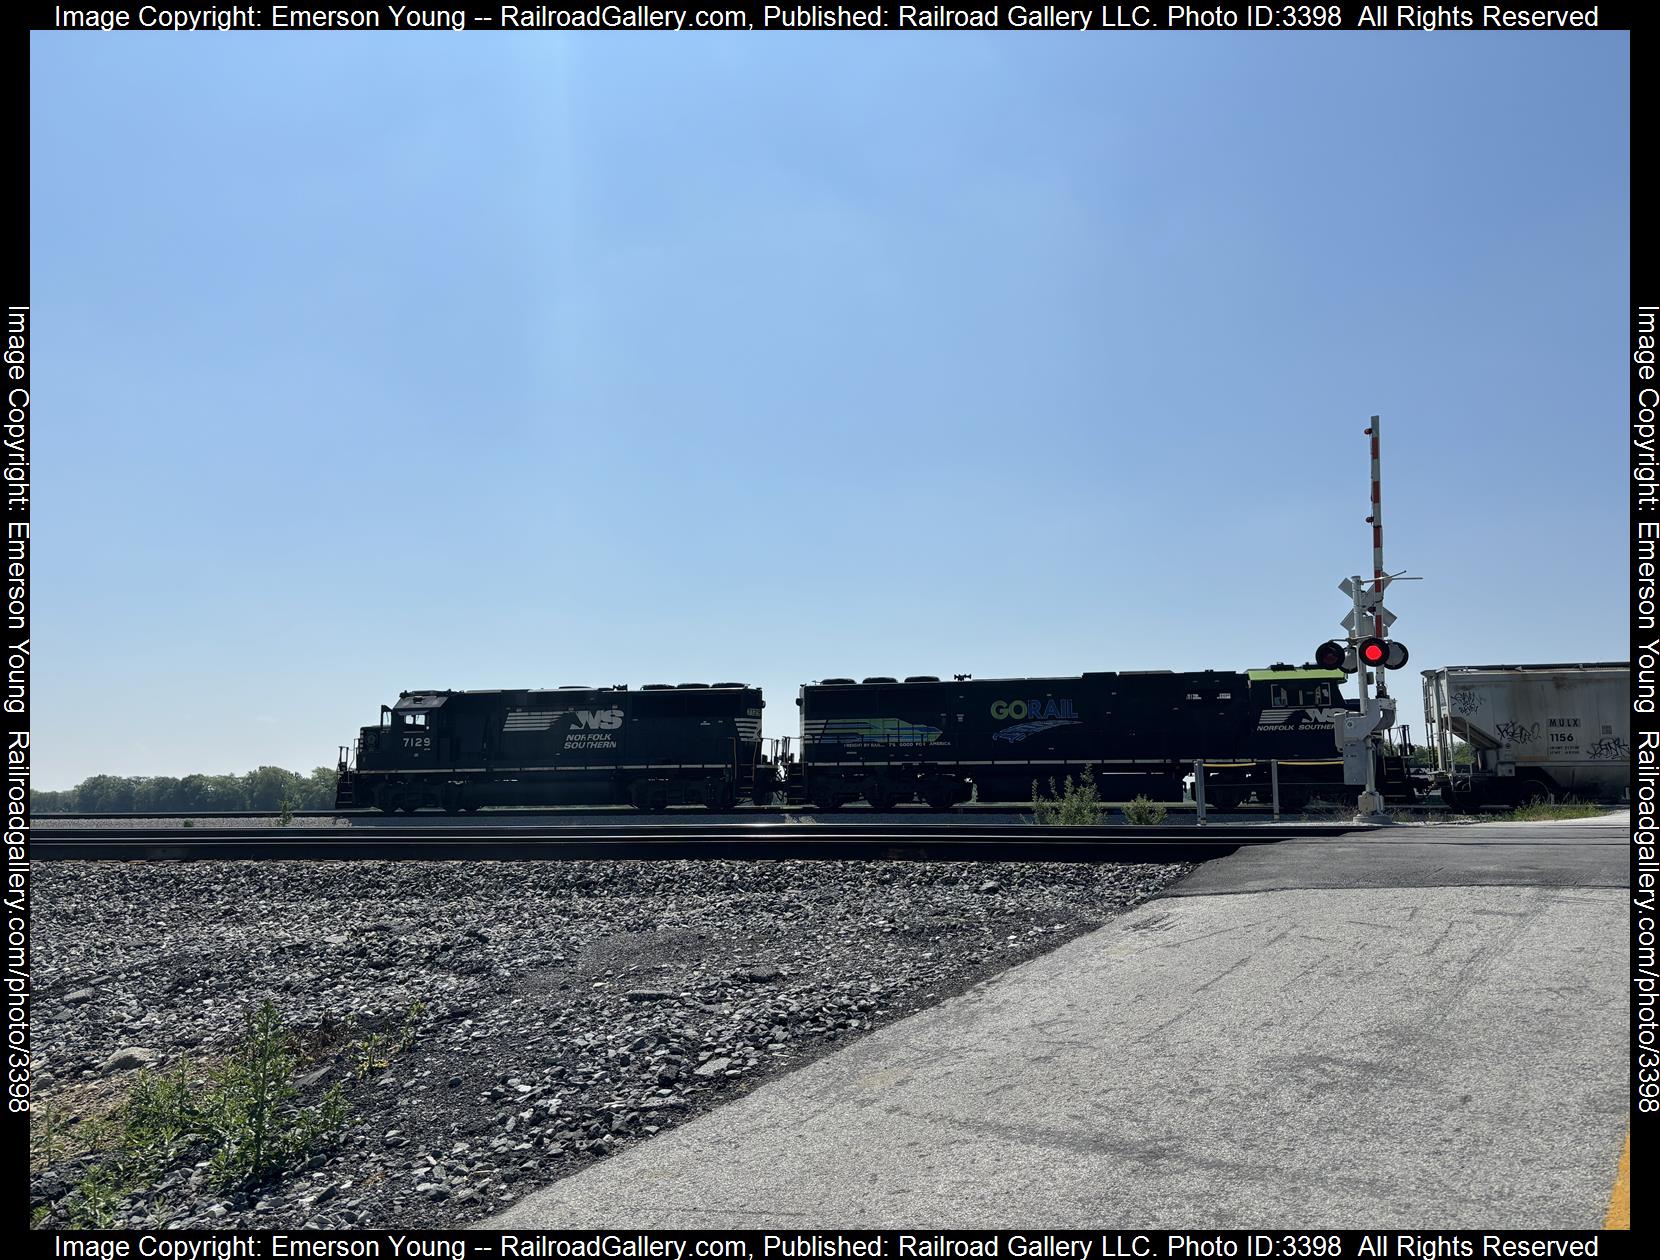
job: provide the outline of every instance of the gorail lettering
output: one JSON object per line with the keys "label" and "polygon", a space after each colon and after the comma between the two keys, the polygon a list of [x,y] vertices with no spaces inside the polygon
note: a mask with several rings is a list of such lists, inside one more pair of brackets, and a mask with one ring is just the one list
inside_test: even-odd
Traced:
{"label": "gorail lettering", "polygon": [[997,701],[990,706],[990,714],[995,719],[1031,720],[1048,719],[1077,719],[1072,700],[1048,698],[1027,700]]}

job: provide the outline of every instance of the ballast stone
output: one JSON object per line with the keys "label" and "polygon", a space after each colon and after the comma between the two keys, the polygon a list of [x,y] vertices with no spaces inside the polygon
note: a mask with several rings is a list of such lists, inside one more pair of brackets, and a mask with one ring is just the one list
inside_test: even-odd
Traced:
{"label": "ballast stone", "polygon": [[129,1047],[117,1051],[104,1061],[99,1070],[103,1074],[107,1075],[115,1072],[151,1066],[158,1062],[160,1057],[156,1051],[140,1047]]}

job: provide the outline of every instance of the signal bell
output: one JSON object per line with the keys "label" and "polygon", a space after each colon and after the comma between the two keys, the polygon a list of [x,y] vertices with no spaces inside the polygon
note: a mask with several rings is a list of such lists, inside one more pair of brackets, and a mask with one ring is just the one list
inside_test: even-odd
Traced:
{"label": "signal bell", "polygon": [[1404,666],[1409,658],[1409,652],[1401,643],[1368,636],[1359,643],[1359,658],[1366,666],[1390,669],[1398,669]]}
{"label": "signal bell", "polygon": [[1320,669],[1337,669],[1349,673],[1355,673],[1358,667],[1353,649],[1336,641],[1329,640],[1319,645],[1314,654],[1314,662]]}

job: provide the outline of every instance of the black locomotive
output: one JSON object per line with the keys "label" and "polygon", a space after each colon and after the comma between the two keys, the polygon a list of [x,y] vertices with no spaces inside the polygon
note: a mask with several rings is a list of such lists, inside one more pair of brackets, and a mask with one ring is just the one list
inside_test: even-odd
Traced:
{"label": "black locomotive", "polygon": [[[650,685],[642,689],[567,687],[552,690],[403,692],[394,706],[382,706],[379,725],[362,728],[353,759],[342,754],[336,808],[372,806],[387,812],[433,806],[454,812],[491,804],[628,804],[651,812],[676,804],[699,804],[722,810],[755,793],[760,757],[761,695],[757,688],[727,684]],[[770,769],[764,795],[772,792]]]}
{"label": "black locomotive", "polygon": [[[1270,762],[1277,762],[1281,804],[1296,809],[1313,796],[1353,799],[1331,731],[1335,718],[1357,705],[1341,696],[1341,671],[1280,667],[1247,673],[1152,671],[998,680],[906,678],[829,679],[800,688],[800,755],[763,756],[760,690],[734,683],[514,691],[407,691],[359,736],[354,756],[341,755],[338,808],[474,810],[482,805],[627,804],[649,812],[684,803],[726,810],[740,800],[806,802],[828,810],[861,799],[880,810],[915,799],[944,810],[977,794],[981,801],[1027,801],[1034,786],[1091,769],[1106,799],[1181,799],[1183,779],[1204,759],[1207,803],[1226,810],[1251,798],[1270,799]],[[1381,782],[1405,777],[1384,765]]]}
{"label": "black locomotive", "polygon": [[1256,793],[1269,800],[1271,761],[1279,760],[1281,803],[1294,809],[1315,795],[1354,795],[1343,786],[1343,765],[1331,732],[1334,717],[1347,709],[1340,692],[1341,671],[1280,669],[1239,673],[1120,672],[1049,678],[941,681],[935,677],[832,679],[800,688],[801,762],[790,770],[792,794],[828,810],[860,798],[879,810],[916,798],[940,810],[969,799],[972,792],[987,801],[1031,799],[1032,787],[1091,768],[1105,799],[1178,799],[1197,758],[1206,760],[1207,802],[1229,809]]}

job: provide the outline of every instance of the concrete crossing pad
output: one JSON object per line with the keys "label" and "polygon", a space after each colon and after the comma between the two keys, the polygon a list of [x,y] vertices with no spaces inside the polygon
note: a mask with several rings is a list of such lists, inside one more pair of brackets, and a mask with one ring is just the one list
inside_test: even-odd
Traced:
{"label": "concrete crossing pad", "polygon": [[[1627,1122],[1624,892],[1601,883],[1607,862],[1566,882],[1460,884],[1477,828],[1413,828],[1365,849],[1333,850],[1334,865],[1354,866],[1353,886],[1232,891],[1262,881],[1253,863],[1277,863],[1275,883],[1287,874],[1286,856],[1250,851],[1206,867],[1213,894],[1164,898],[936,1007],[890,1026],[718,1110],[547,1188],[483,1223],[486,1228],[859,1226],[1014,1227],[1593,1227],[1602,1224]],[[1431,850],[1439,886],[1373,886],[1369,858],[1401,843]],[[1588,840],[1624,822],[1579,830]]]}

